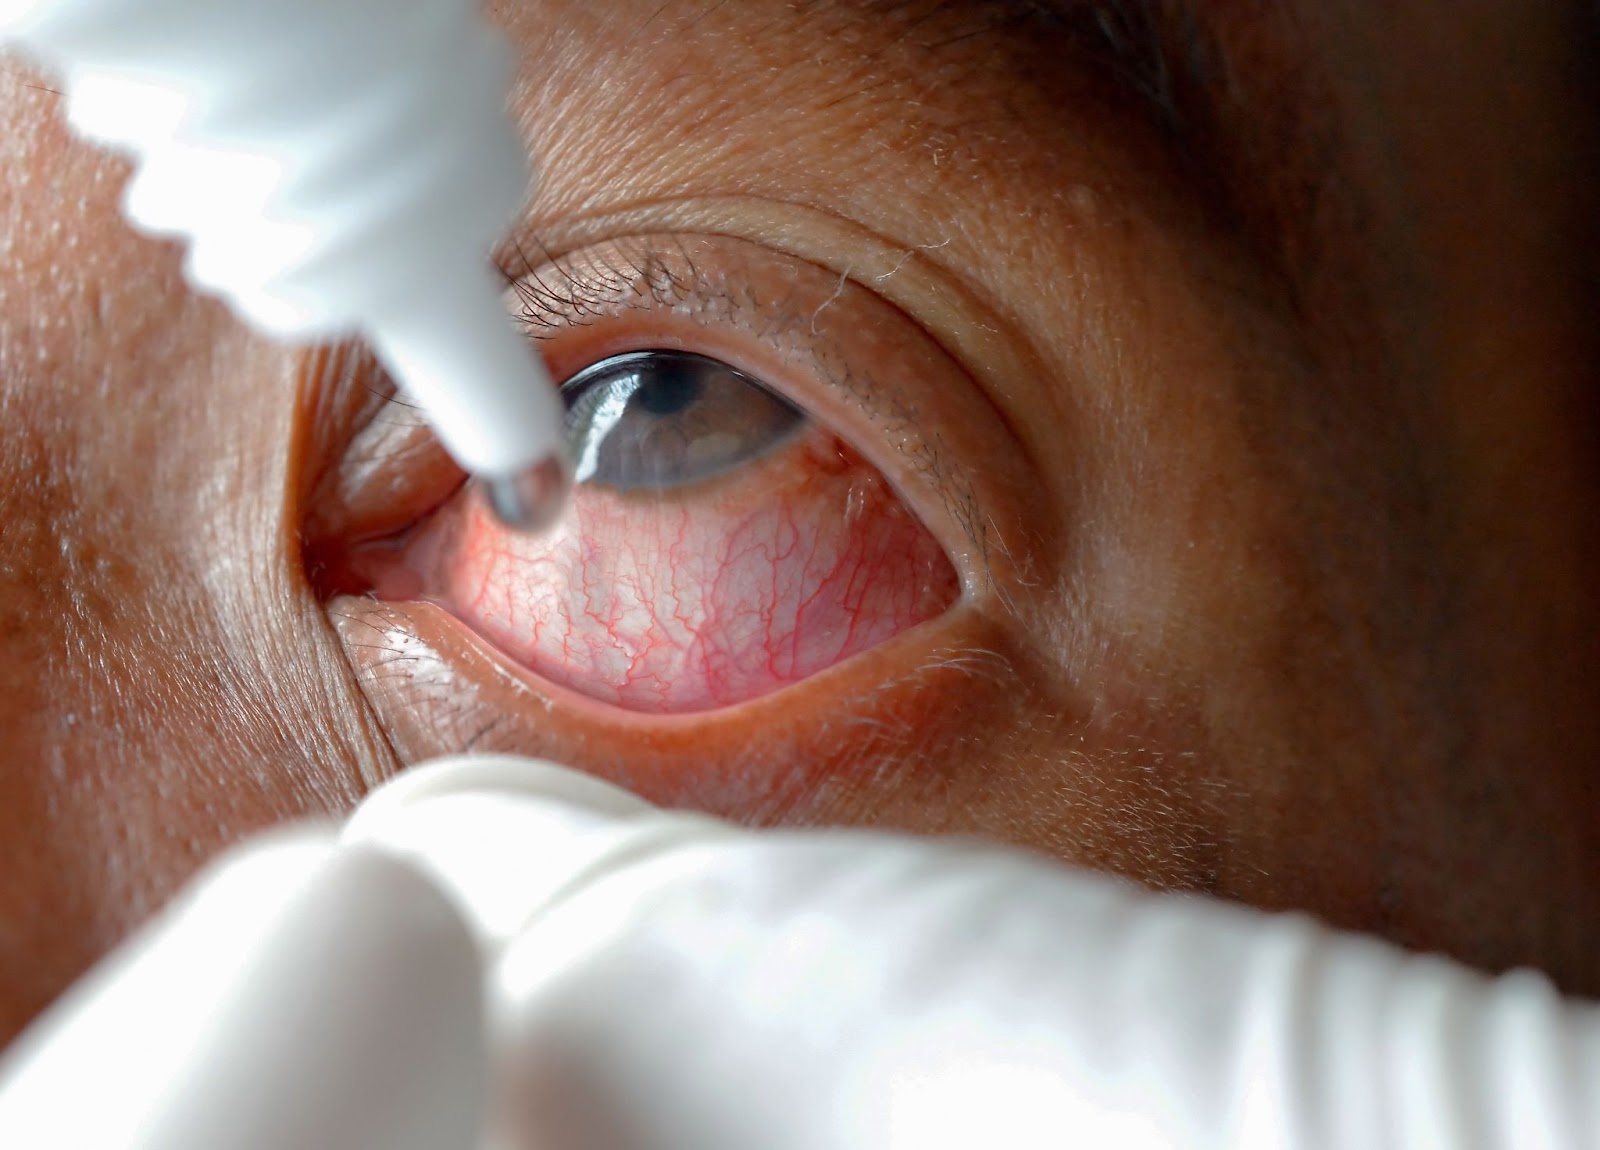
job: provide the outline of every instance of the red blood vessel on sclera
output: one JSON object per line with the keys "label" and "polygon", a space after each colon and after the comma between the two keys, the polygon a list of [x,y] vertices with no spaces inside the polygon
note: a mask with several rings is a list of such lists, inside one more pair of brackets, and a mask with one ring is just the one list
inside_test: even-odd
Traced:
{"label": "red blood vessel on sclera", "polygon": [[946,611],[959,595],[958,579],[947,555],[880,474],[824,428],[815,428],[797,441],[728,475],[694,487],[644,494],[580,485],[566,523],[545,537],[526,537],[504,531],[466,492],[443,511],[407,548],[407,564],[423,581],[424,597],[439,603],[532,672],[590,697],[641,713],[688,713],[737,704],[794,684]]}

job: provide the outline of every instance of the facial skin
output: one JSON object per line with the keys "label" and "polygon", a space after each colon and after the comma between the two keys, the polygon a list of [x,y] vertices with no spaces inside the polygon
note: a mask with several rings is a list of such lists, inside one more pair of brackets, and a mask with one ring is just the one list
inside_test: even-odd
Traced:
{"label": "facial skin", "polygon": [[[1594,29],[1582,6],[1509,0],[1480,4],[1210,4],[1148,20],[1117,4],[1113,54],[1086,3],[1053,21],[1012,4],[501,2],[491,7],[522,55],[516,109],[543,171],[541,189],[503,255],[512,276],[652,237],[728,251],[725,276],[823,275],[841,294],[801,316],[866,331],[853,307],[894,312],[929,365],[885,389],[914,417],[896,426],[817,393],[812,408],[886,474],[956,563],[966,591],[953,613],[798,685],[735,709],[657,720],[603,711],[520,672],[439,608],[371,599],[341,569],[347,540],[427,511],[452,473],[351,353],[296,351],[264,342],[182,284],[178,251],[127,232],[115,213],[125,169],[68,137],[46,79],[13,61],[0,83],[0,1022],[6,1039],[221,847],[281,820],[343,811],[405,763],[469,748],[545,755],[619,780],[652,798],[759,824],[855,824],[984,835],[1160,885],[1292,908],[1491,968],[1534,963],[1572,992],[1600,993],[1600,872],[1597,540]],[[570,331],[547,350],[575,371],[591,347]],[[850,363],[852,371],[890,379],[896,363]]]}

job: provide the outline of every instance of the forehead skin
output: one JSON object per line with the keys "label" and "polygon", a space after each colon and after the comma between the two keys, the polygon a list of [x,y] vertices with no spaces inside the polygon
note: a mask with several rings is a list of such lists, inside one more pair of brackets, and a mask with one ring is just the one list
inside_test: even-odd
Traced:
{"label": "forehead skin", "polygon": [[[1572,989],[1600,991],[1593,772],[1600,759],[1596,690],[1595,339],[1592,31],[1575,5],[1404,3],[1197,4],[1116,25],[1156,37],[1162,51],[1093,36],[1099,13],[1084,5],[509,1],[490,5],[523,60],[516,109],[542,166],[542,186],[519,237],[557,252],[632,231],[676,229],[748,236],[871,284],[933,333],[1015,434],[1036,482],[1037,522],[995,528],[1049,573],[1014,604],[1040,678],[1023,704],[969,717],[975,735],[900,748],[905,788],[819,799],[805,819],[986,832],[1156,881],[1317,912],[1486,964],[1541,963]],[[182,286],[176,251],[126,233],[114,216],[123,169],[68,140],[36,75],[11,66],[0,84],[0,1040],[9,1035],[218,848],[272,821],[343,809],[403,759],[454,748],[406,739],[304,580],[298,541],[314,477],[335,464],[337,418],[309,428],[301,356],[260,341]]]}

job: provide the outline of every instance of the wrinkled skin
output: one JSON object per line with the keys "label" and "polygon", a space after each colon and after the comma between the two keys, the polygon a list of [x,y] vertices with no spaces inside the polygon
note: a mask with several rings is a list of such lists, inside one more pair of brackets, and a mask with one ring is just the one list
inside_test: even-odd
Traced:
{"label": "wrinkled skin", "polygon": [[1161,107],[1126,94],[1091,59],[975,4],[676,4],[504,1],[492,7],[523,55],[518,107],[546,174],[521,234],[559,254],[628,234],[717,234],[780,249],[881,294],[949,354],[952,381],[922,397],[921,435],[941,434],[970,516],[929,528],[968,552],[969,597],[953,619],[755,705],[662,724],[600,714],[517,674],[437,610],[369,600],[308,573],[306,546],[334,549],[390,487],[351,479],[349,454],[374,406],[316,355],[265,343],[182,284],[178,251],[124,230],[114,207],[125,169],[68,138],[46,79],[12,60],[0,82],[0,1040],[12,1034],[211,855],[259,827],[344,810],[406,762],[468,746],[546,754],[622,780],[652,797],[759,823],[846,823],[983,834],[1162,885],[1294,908],[1495,969],[1530,962],[1574,992],[1600,992],[1600,710],[1597,546],[1594,29],[1580,6],[1522,0],[1378,3],[1198,4],[1200,33]]}

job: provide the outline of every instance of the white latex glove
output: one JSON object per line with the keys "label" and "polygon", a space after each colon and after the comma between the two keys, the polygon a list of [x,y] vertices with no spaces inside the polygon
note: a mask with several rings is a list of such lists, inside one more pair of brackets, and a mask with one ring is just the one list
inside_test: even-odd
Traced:
{"label": "white latex glove", "polygon": [[459,914],[435,886],[410,866],[379,851],[341,846],[331,832],[271,836],[228,857],[197,881],[192,891],[89,974],[12,1047],[0,1067],[0,1148],[7,1150],[335,1150],[439,1150],[476,1145],[484,1108],[480,954]]}
{"label": "white latex glove", "polygon": [[[697,817],[660,813],[595,780],[520,760],[467,760],[409,773],[372,797],[344,831],[345,850],[371,861],[375,849],[409,861],[381,885],[396,892],[341,939],[373,981],[356,996],[397,1012],[353,1011],[335,1020],[302,1011],[303,1045],[261,1050],[257,1020],[298,999],[295,983],[245,983],[243,1027],[212,1026],[206,1064],[170,1060],[160,1098],[167,1140],[96,1129],[93,1142],[50,1137],[62,1127],[18,1125],[50,1113],[50,1092],[70,1084],[90,1104],[109,1089],[107,1060],[75,1064],[59,1055],[74,1026],[128,1055],[139,1033],[96,1022],[96,999],[62,1008],[67,1029],[45,1029],[0,1088],[0,1146],[405,1148],[467,1146],[442,1122],[427,1137],[381,1141],[377,1117],[352,1127],[329,1102],[362,1064],[423,1068],[438,1078],[361,1091],[359,1106],[422,1120],[479,1096],[481,1067],[458,1048],[476,1016],[457,992],[454,959],[422,979],[408,943],[384,960],[405,889],[423,872],[452,898],[482,947],[489,1026],[489,1145],[510,1150],[927,1147],[1562,1147],[1600,1146],[1600,1018],[1526,973],[1491,982],[1450,963],[1327,931],[1299,916],[1266,916],[1197,898],[1161,897],[1012,852],[866,833],[746,833]],[[338,1139],[276,1138],[308,1089]],[[187,1113],[227,1114],[257,1124],[226,1139],[184,1136]],[[252,1102],[227,1067],[248,1067],[278,1099],[279,1114]],[[422,949],[455,954],[449,928],[429,929]],[[170,970],[196,961],[174,944],[163,959]],[[315,963],[299,973],[310,987],[331,985]],[[409,984],[391,981],[389,959],[411,974]],[[174,1008],[181,1030],[199,1016]],[[268,950],[301,954],[281,938]]]}

